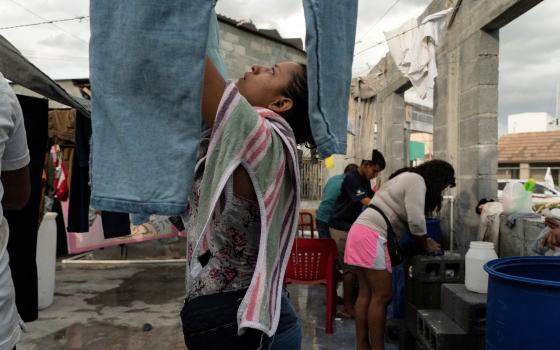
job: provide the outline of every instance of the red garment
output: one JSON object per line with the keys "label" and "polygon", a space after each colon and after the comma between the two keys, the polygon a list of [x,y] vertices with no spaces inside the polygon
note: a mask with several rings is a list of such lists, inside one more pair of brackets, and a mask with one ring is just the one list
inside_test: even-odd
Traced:
{"label": "red garment", "polygon": [[68,183],[68,172],[66,168],[63,163],[62,153],[58,145],[53,145],[50,152],[54,168],[55,168],[55,173],[53,185],[54,197],[60,201],[67,201],[69,192]]}

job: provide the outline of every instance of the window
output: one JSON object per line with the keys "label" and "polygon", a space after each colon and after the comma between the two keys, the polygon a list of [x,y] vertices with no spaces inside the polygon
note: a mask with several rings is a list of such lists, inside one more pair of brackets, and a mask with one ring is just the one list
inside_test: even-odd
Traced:
{"label": "window", "polygon": [[539,184],[536,184],[532,192],[535,194],[545,194],[545,191],[547,191],[547,188]]}

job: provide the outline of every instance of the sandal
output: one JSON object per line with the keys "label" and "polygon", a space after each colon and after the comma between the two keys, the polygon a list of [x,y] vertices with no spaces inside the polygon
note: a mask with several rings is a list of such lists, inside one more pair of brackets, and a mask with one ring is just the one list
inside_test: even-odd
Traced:
{"label": "sandal", "polygon": [[348,319],[352,319],[355,317],[347,312],[348,311],[341,310],[336,313],[336,317]]}

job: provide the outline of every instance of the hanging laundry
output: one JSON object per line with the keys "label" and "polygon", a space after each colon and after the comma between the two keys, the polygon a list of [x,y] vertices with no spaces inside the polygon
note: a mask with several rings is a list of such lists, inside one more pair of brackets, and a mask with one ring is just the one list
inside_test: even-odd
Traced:
{"label": "hanging laundry", "polygon": [[[67,228],[68,232],[88,232],[93,220],[90,220],[90,202],[89,167],[91,128],[91,119],[86,117],[81,113],[77,113],[75,121],[74,157],[72,167],[72,178],[70,190]],[[93,219],[97,216],[93,210]]]}
{"label": "hanging laundry", "polygon": [[90,76],[93,93],[92,97],[91,206],[101,210],[142,214],[181,214],[185,211],[195,163],[198,140],[201,130],[200,116],[201,86],[213,1],[198,0],[186,1],[163,0],[158,2],[129,0],[119,1],[99,0],[91,2]]}
{"label": "hanging laundry", "polygon": [[[201,84],[205,53],[212,57],[212,41],[218,37],[212,34],[212,1],[194,0],[183,2],[171,1],[100,0],[91,2],[90,70],[92,89],[93,134],[92,138],[91,205],[97,209],[143,214],[144,220],[151,214],[178,215],[184,213],[193,178],[184,174],[193,174],[200,131],[200,116]],[[348,105],[337,97],[349,95],[357,13],[357,0],[330,1],[303,0],[307,33],[309,109],[310,121],[318,150],[322,156],[346,152],[346,128]]]}
{"label": "hanging laundry", "polygon": [[[436,51],[439,41],[440,33],[444,26],[446,17],[454,8],[450,8],[425,17],[418,28],[414,28],[414,20],[410,20],[395,30],[384,33],[392,56],[400,70],[411,82],[419,96],[423,99],[426,97],[428,90],[434,86],[434,80],[437,76]],[[398,41],[392,44],[391,41]]]}
{"label": "hanging laundry", "polygon": [[554,189],[555,187],[554,180],[552,176],[550,167],[547,167],[546,173],[544,177],[545,185],[550,188]]}
{"label": "hanging laundry", "polygon": [[68,172],[65,165],[63,163],[63,157],[62,152],[59,145],[57,144],[51,147],[50,153],[52,160],[54,168],[54,178],[53,185],[54,197],[59,200],[63,201],[67,200],[69,191],[68,186]]}
{"label": "hanging laundry", "polygon": [[311,127],[318,152],[323,157],[327,157],[333,154],[345,154],[347,149],[347,129],[348,103],[341,103],[340,96],[349,96],[350,91],[351,75],[356,28],[358,0],[341,0],[335,1],[313,0],[303,0],[306,25],[306,48],[308,64],[309,115]]}
{"label": "hanging laundry", "polygon": [[73,143],[74,139],[75,131],[75,127],[76,109],[58,109],[49,111],[48,116],[48,123],[49,127],[48,132],[48,136],[50,139],[54,139],[54,143],[63,145]]}
{"label": "hanging laundry", "polygon": [[386,42],[392,57],[400,71],[406,76],[408,72],[409,66],[404,65],[405,59],[413,46],[416,37],[418,33],[418,24],[416,18],[411,18],[399,27],[392,30],[384,32]]}

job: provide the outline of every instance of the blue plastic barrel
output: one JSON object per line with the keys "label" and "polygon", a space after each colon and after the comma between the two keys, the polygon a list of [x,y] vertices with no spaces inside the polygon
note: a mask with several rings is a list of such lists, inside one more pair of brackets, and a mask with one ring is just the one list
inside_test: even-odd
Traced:
{"label": "blue plastic barrel", "polygon": [[484,265],[484,269],[489,275],[486,334],[486,350],[522,350],[526,349],[537,350],[560,350],[560,257],[512,257],[493,260]]}
{"label": "blue plastic barrel", "polygon": [[[405,273],[402,264],[398,266],[393,266],[392,279],[393,298],[391,302],[388,306],[387,314],[389,318],[396,318],[403,319],[404,317],[405,303],[405,294],[404,290],[405,280]],[[411,234],[408,232],[401,236],[399,243],[407,255],[426,254],[420,246],[420,245],[416,243]],[[428,236],[434,240],[441,243],[442,237],[442,233],[440,225],[441,219],[436,217],[426,218],[427,232]]]}
{"label": "blue plastic barrel", "polygon": [[[426,218],[427,233],[429,237],[437,242],[442,243],[442,233],[440,223],[441,219],[437,217],[433,217],[431,218]],[[406,252],[410,254],[421,254],[424,252],[421,248],[414,240],[412,236],[409,232],[407,232],[401,235],[399,243]]]}

